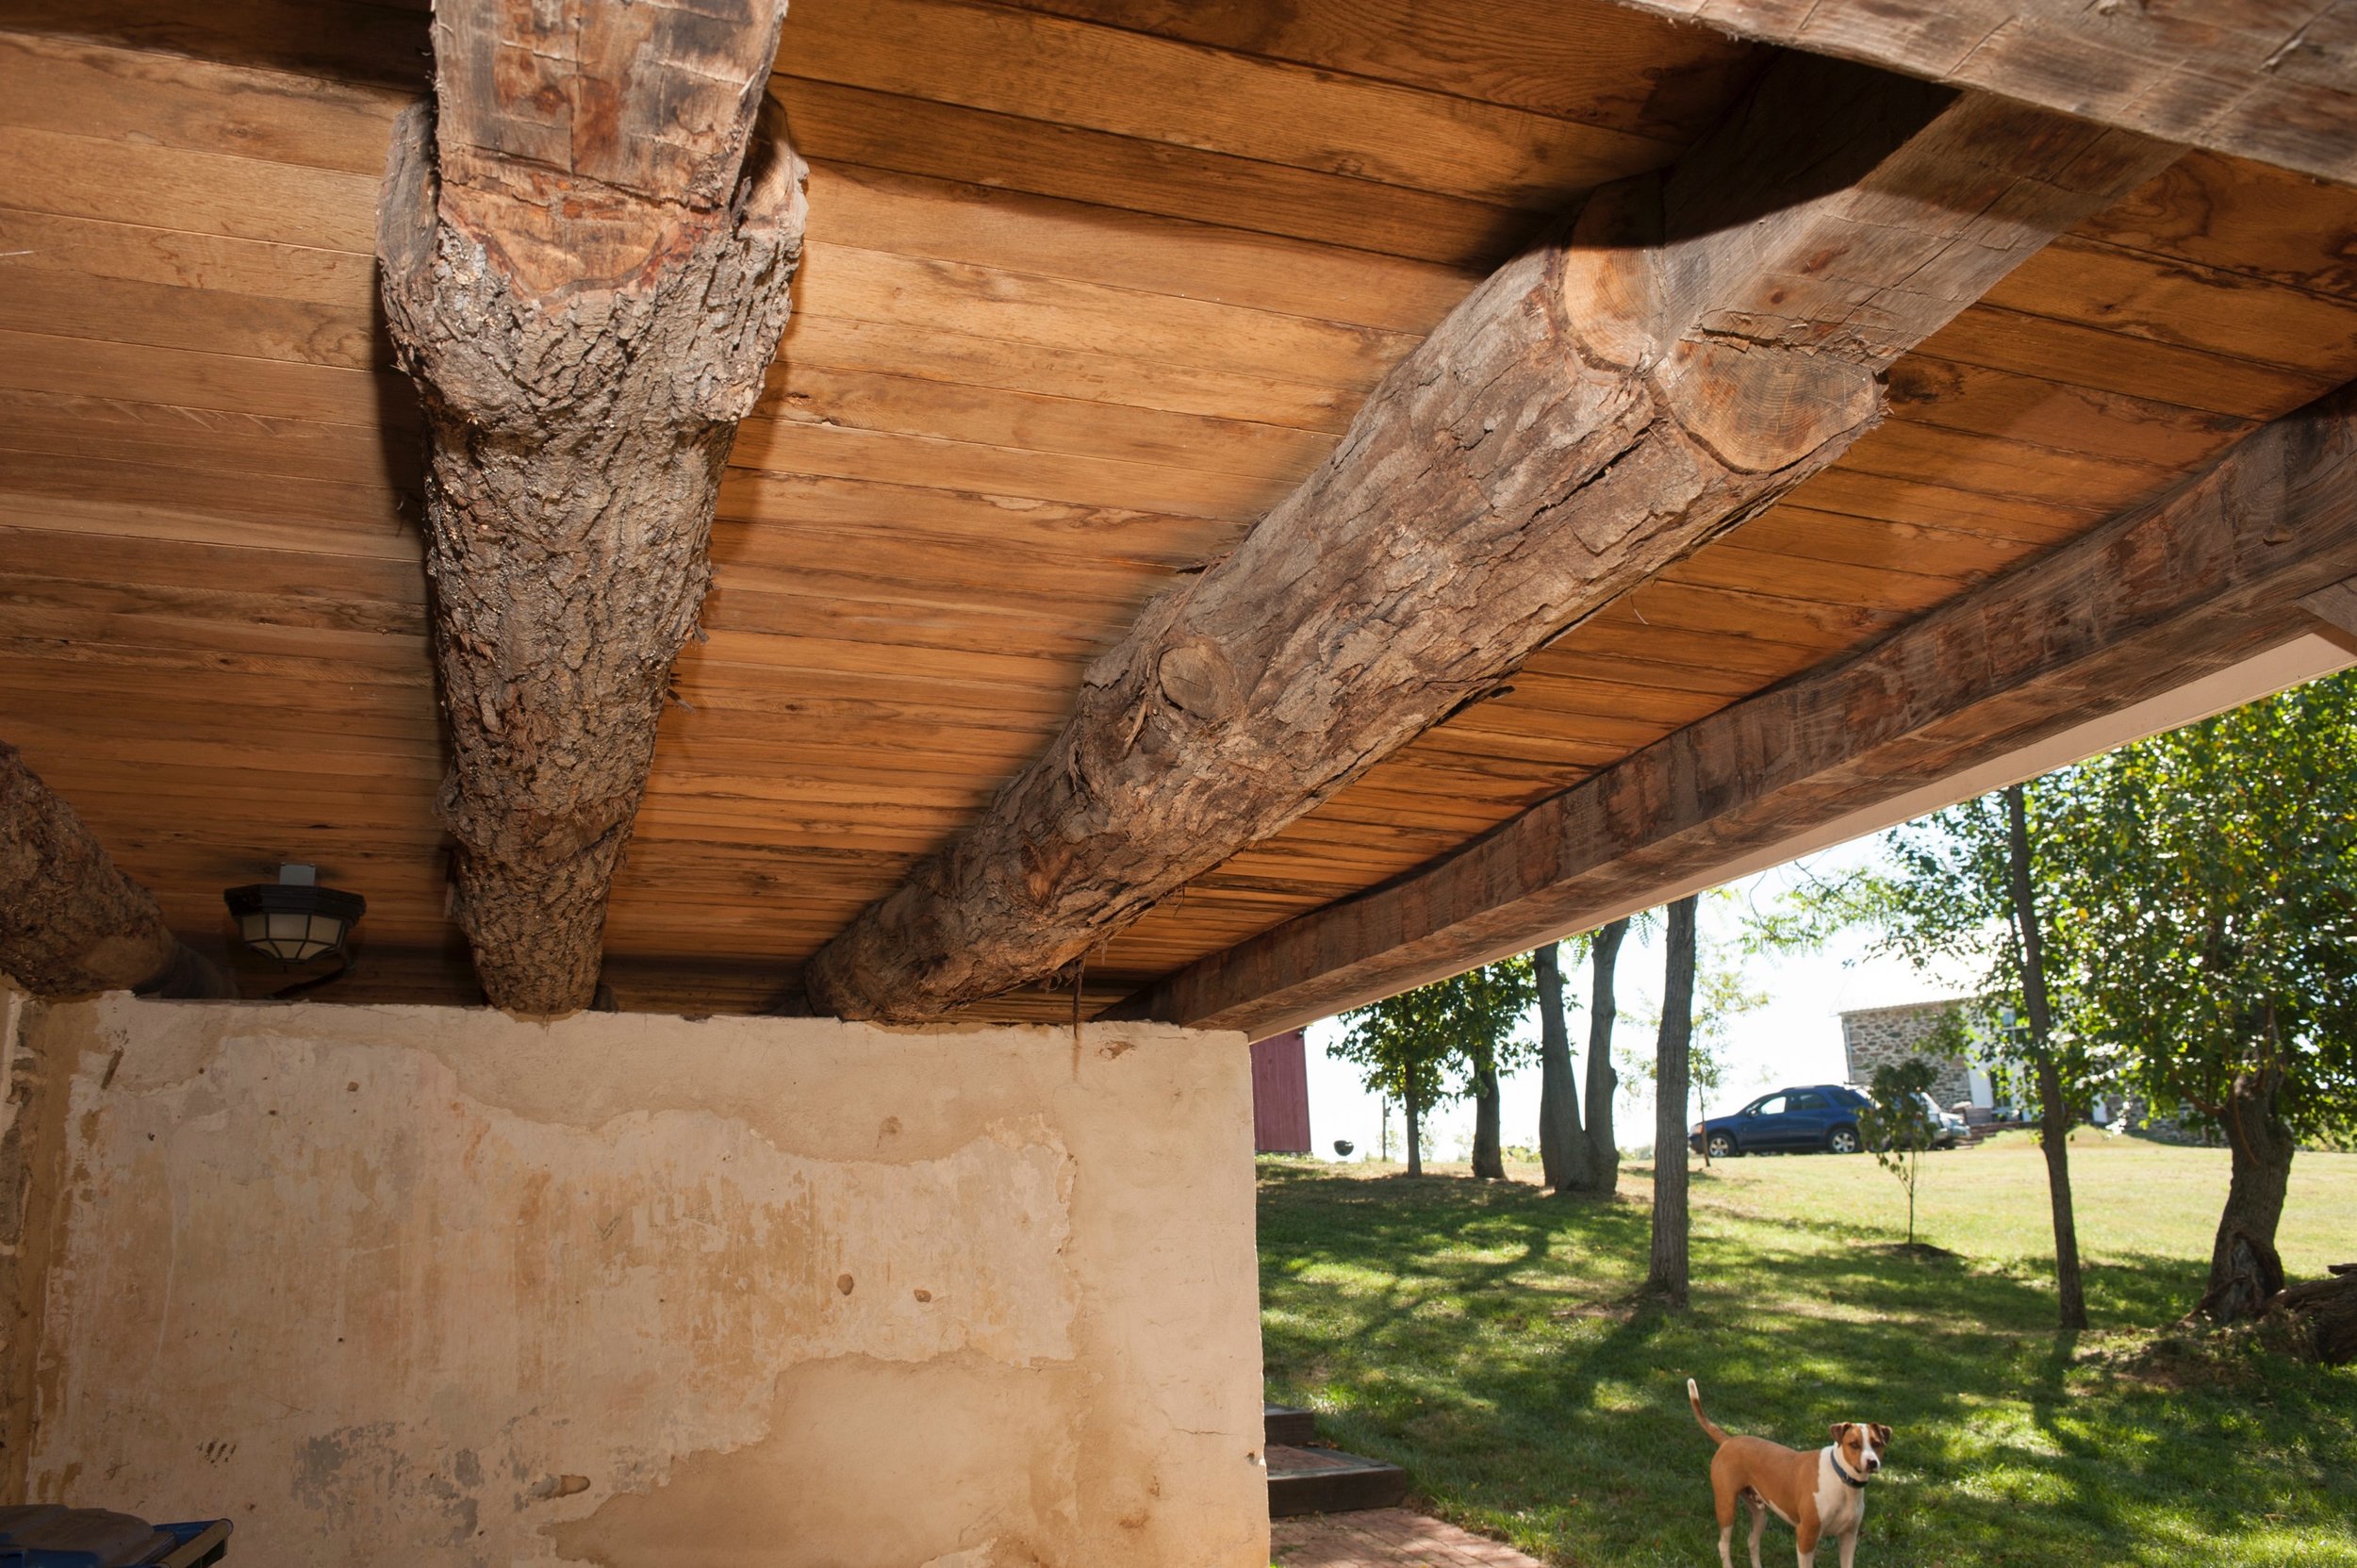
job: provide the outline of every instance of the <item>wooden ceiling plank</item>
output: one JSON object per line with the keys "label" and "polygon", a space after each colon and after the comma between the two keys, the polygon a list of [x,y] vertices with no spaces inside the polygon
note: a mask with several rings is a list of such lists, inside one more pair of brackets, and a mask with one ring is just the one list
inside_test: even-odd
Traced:
{"label": "wooden ceiling plank", "polygon": [[[176,467],[117,461],[107,465],[105,491],[116,503],[147,503],[186,512],[213,511],[229,518],[266,517],[276,522],[306,522],[322,534],[352,532],[386,536],[412,534],[412,525],[402,516],[408,500],[401,491],[360,484],[344,484],[283,473],[207,472]],[[0,490],[21,497],[49,495],[70,500],[91,489],[91,466],[81,458],[0,447]]]}
{"label": "wooden ceiling plank", "polygon": [[1136,507],[1181,517],[1223,520],[1250,518],[1283,494],[1291,479],[1288,474],[1234,474],[1159,464],[1014,450],[968,441],[755,418],[745,420],[732,462],[740,469],[771,473],[812,474],[848,479],[912,482],[945,489],[1086,505]]}
{"label": "wooden ceiling plank", "polygon": [[2250,420],[2071,384],[2057,369],[2040,376],[1946,361],[1920,351],[1894,366],[1891,375],[1891,421],[2019,441],[2036,447],[2150,463],[2175,470],[2214,460],[2226,446],[2254,426]]}
{"label": "wooden ceiling plank", "polygon": [[392,120],[414,94],[74,40],[0,34],[0,124],[83,136],[138,141],[357,174],[372,179],[380,173]]}
{"label": "wooden ceiling plank", "polygon": [[286,300],[364,315],[373,310],[373,258],[351,253],[238,239],[17,208],[0,208],[0,249],[29,254],[8,257],[12,277],[21,270],[50,270],[74,275]]}
{"label": "wooden ceiling plank", "polygon": [[383,362],[371,317],[330,306],[87,276],[30,267],[13,267],[0,274],[0,329],[368,370]]}
{"label": "wooden ceiling plank", "polygon": [[1845,470],[1981,494],[2111,511],[2152,487],[2169,485],[2177,470],[2157,464],[2030,446],[2020,441],[1891,420],[1860,439],[1843,460]]}
{"label": "wooden ceiling plank", "polygon": [[360,85],[389,87],[412,95],[428,90],[428,18],[415,8],[338,0],[223,0],[201,7],[153,4],[153,0],[9,0],[10,25],[25,31],[97,41],[126,48]]}
{"label": "wooden ceiling plank", "polygon": [[1977,582],[2019,563],[2041,547],[2034,543],[1969,532],[1827,513],[1787,503],[1750,521],[1729,536],[1731,543],[1800,560],[1842,565],[1880,567],[1907,573],[1945,577],[1960,583]]}
{"label": "wooden ceiling plank", "polygon": [[1923,346],[1923,352],[1939,358],[2032,375],[2058,375],[2075,384],[2127,395],[2184,402],[2189,406],[2253,421],[2274,419],[2331,389],[2333,383],[2319,376],[2046,316],[1988,306],[1964,313]]}
{"label": "wooden ceiling plank", "polygon": [[2030,542],[2062,543],[2103,519],[2099,505],[1991,494],[1928,482],[1866,472],[1836,464],[1792,492],[1791,502],[1816,510],[1894,523],[1932,526]]}
{"label": "wooden ceiling plank", "polygon": [[2197,482],[1933,613],[1856,659],[1741,702],[1516,818],[1508,828],[1394,884],[1300,919],[1169,979],[1125,1007],[1132,1015],[1264,1032],[1404,988],[1565,930],[1584,929],[1760,847],[1895,797],[2261,652],[2299,633],[2292,603],[2348,574],[2357,553],[2357,394],[2341,393],[2254,434]]}
{"label": "wooden ceiling plank", "polygon": [[1197,301],[1412,334],[1425,335],[1478,280],[1478,273],[1435,264],[1024,192],[842,165],[815,166],[810,187],[819,243],[838,239],[862,248],[1143,290]]}
{"label": "wooden ceiling plank", "polygon": [[1013,0],[1017,8],[1186,40],[1194,43],[1491,102],[1683,143],[1701,134],[1758,65],[1756,54],[1706,30],[1608,11],[1599,0],[1458,0],[1441,5],[1409,0],[1308,0],[1277,8],[1197,4],[1193,0]]}
{"label": "wooden ceiling plank", "polygon": [[1332,449],[1333,437],[1277,424],[1136,408],[884,372],[838,371],[797,361],[774,384],[762,411],[783,421],[945,438],[1018,451],[1146,463],[1264,479],[1272,471],[1304,474]]}
{"label": "wooden ceiling plank", "polygon": [[790,360],[844,371],[887,373],[1113,405],[1228,419],[1334,435],[1344,429],[1364,388],[1302,376],[1163,362],[1129,355],[1104,354],[1085,347],[1037,344],[952,331],[920,319],[870,321],[809,317],[798,312],[781,353]]}
{"label": "wooden ceiling plank", "polygon": [[1531,215],[1492,204],[1062,124],[781,75],[778,90],[790,108],[799,144],[819,162],[992,187],[1459,268],[1491,266],[1534,226]]}
{"label": "wooden ceiling plank", "polygon": [[778,66],[784,74],[1337,174],[1411,190],[1437,190],[1540,211],[1556,207],[1597,183],[1667,163],[1679,148],[1675,141],[1363,78],[1352,78],[1169,38],[949,0],[801,0],[783,38]]}
{"label": "wooden ceiling plank", "polygon": [[844,244],[814,242],[796,305],[819,318],[862,321],[918,321],[972,336],[1230,371],[1360,387],[1371,385],[1417,342],[1416,335],[1194,300],[1139,289],[951,261],[931,260]]}
{"label": "wooden ceiling plank", "polygon": [[2061,239],[1987,296],[1988,305],[2082,324],[2165,344],[2250,360],[2320,377],[2343,378],[2357,370],[2357,301],[2337,299],[2181,260],[2164,261],[2074,236]]}
{"label": "wooden ceiling plank", "polygon": [[1664,182],[1634,181],[1590,204],[1565,242],[1534,248],[1486,283],[1371,397],[1333,458],[1222,561],[1148,609],[1123,645],[1092,665],[1066,729],[958,840],[814,957],[801,977],[815,1008],[847,1016],[912,1021],[1054,972],[1236,849],[1278,831],[1474,694],[1492,688],[1554,634],[1835,459],[1881,415],[1880,372],[2053,236],[2164,168],[2175,150],[1846,68],[1792,60],[1771,67],[1755,92]]}
{"label": "wooden ceiling plank", "polygon": [[1620,0],[1636,10],[1699,23],[1746,40],[1842,58],[1961,88],[1985,91],[2164,140],[2254,158],[2345,184],[2357,182],[2357,77],[2345,50],[2307,40],[2311,29],[2322,40],[2352,23],[2346,0],[2287,8],[2225,4],[2118,7],[2052,7],[2005,0]]}
{"label": "wooden ceiling plank", "polygon": [[110,398],[133,391],[144,402],[359,426],[384,423],[399,430],[415,427],[415,401],[389,373],[132,345],[0,329],[0,388]]}
{"label": "wooden ceiling plank", "polygon": [[281,474],[318,481],[356,483],[366,489],[415,493],[422,479],[412,442],[373,429],[82,395],[0,390],[0,449],[78,458],[104,466],[121,462],[181,468],[198,473]]}
{"label": "wooden ceiling plank", "polygon": [[0,205],[76,217],[362,254],[369,249],[376,182],[361,174],[0,124]]}
{"label": "wooden ceiling plank", "polygon": [[2084,223],[2079,233],[2125,250],[2175,259],[2345,299],[2357,296],[2357,199],[2348,188],[2240,159],[2197,151],[2121,203]]}

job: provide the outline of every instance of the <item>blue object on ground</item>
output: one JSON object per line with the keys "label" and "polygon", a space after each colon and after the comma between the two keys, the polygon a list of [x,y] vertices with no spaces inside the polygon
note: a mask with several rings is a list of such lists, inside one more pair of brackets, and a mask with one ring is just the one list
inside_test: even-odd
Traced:
{"label": "blue object on ground", "polygon": [[46,1504],[0,1508],[0,1568],[204,1568],[223,1559],[232,1525],[227,1519],[155,1525],[123,1513]]}

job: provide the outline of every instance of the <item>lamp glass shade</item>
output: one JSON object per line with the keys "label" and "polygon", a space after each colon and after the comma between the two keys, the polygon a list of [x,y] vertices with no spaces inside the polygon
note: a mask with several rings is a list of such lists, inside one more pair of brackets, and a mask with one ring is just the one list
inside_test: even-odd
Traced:
{"label": "lamp glass shade", "polygon": [[342,950],[352,926],[365,911],[365,900],[358,895],[308,883],[277,883],[227,889],[223,898],[236,920],[240,939],[253,949],[288,964],[300,963]]}

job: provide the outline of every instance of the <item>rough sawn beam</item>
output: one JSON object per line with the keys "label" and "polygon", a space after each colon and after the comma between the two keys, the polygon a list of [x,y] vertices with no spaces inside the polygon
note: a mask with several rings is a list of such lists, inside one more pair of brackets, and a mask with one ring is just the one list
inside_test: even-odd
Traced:
{"label": "rough sawn beam", "polygon": [[1465,849],[1372,892],[1304,916],[1186,968],[1114,1012],[1261,1034],[1394,992],[1647,905],[1746,854],[1894,799],[2257,654],[2307,630],[2297,604],[2357,570],[2357,388],[2348,388],[2261,429],[2190,485],[1927,616],[1847,664],[1759,695],[1687,727],[1562,794],[1534,806]]}
{"label": "rough sawn beam", "polygon": [[215,967],[177,941],[152,893],[121,871],[76,812],[32,770],[13,746],[0,742],[0,973],[41,997],[63,997],[123,989],[184,997],[229,997],[235,991]]}
{"label": "rough sawn beam", "polygon": [[2357,5],[2349,0],[1619,0],[1631,8],[1706,25],[1739,38],[1858,61],[1965,89],[1984,91],[2159,138],[2277,165],[2344,184],[2357,182]]}
{"label": "rough sawn beam", "polygon": [[1493,688],[1542,642],[1833,461],[1881,415],[1881,372],[2049,241],[2167,166],[2175,149],[2019,106],[1808,57],[1785,58],[1676,171],[1600,190],[1566,230],[1507,264],[1374,390],[1330,457],[1223,560],[1150,604],[1124,640],[1089,668],[1065,729],[961,835],[815,956],[801,977],[810,1006],[845,1016],[915,1022],[1040,978],[1084,955],[1187,881],[1294,819],[1459,704]]}
{"label": "rough sawn beam", "polygon": [[607,893],[643,792],[673,660],[695,626],[709,577],[707,546],[718,483],[739,420],[751,408],[782,332],[803,229],[802,170],[764,91],[777,48],[784,1],[442,0],[435,8],[436,96],[398,124],[377,228],[383,299],[398,356],[418,385],[427,420],[426,564],[433,589],[433,642],[453,754],[438,810],[454,840],[459,917],[488,999],[519,1013],[557,1014],[587,1006],[596,988]]}

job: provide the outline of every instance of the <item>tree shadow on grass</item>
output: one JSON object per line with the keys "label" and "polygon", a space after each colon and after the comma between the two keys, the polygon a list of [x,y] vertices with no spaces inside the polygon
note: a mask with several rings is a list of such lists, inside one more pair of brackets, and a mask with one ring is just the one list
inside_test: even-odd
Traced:
{"label": "tree shadow on grass", "polygon": [[[2185,1542],[2238,1540],[2237,1521],[2287,1519],[2329,1555],[2282,1560],[2357,1563],[2357,1376],[2266,1366],[2240,1385],[2184,1390],[2108,1363],[2101,1332],[2083,1342],[2056,1332],[2051,1273],[2035,1260],[1897,1259],[1874,1251],[1887,1231],[1826,1220],[1745,1217],[1698,1208],[1691,1312],[1624,1305],[1642,1272],[1650,1222],[1637,1204],[1561,1201],[1523,1187],[1428,1177],[1413,1183],[1331,1179],[1268,1182],[1262,1228],[1267,1368],[1278,1395],[1320,1409],[1336,1442],[1403,1464],[1443,1512],[1564,1561],[1649,1564],[1706,1557],[1708,1445],[1685,1408],[1684,1378],[1698,1378],[1714,1416],[1728,1428],[1810,1447],[1835,1419],[1884,1420],[1899,1431],[1868,1531],[1879,1548],[1919,1564],[2185,1560]],[[2098,1324],[2151,1326],[2175,1318],[2200,1265],[2172,1256],[2103,1257],[2087,1275]],[[2025,1518],[2050,1544],[2022,1552]]]}

